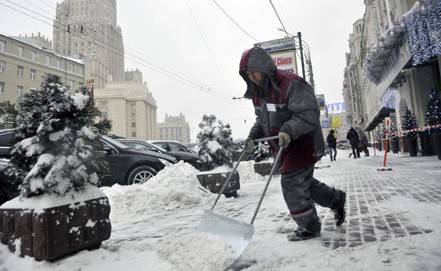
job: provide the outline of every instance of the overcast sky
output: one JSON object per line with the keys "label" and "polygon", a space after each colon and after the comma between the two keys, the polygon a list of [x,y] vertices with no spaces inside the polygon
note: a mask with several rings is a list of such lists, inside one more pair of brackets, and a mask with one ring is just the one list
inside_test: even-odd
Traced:
{"label": "overcast sky", "polygon": [[[118,15],[118,25],[122,28],[123,40],[126,54],[125,69],[140,69],[143,73],[143,77],[158,104],[158,122],[163,122],[166,113],[173,116],[183,113],[190,125],[192,142],[199,131],[198,124],[204,114],[213,114],[225,123],[230,123],[234,138],[245,138],[254,120],[254,113],[250,100],[233,99],[233,97],[242,97],[245,90],[245,84],[237,72],[242,52],[259,42],[282,38],[285,34],[278,30],[282,25],[269,0],[184,0],[150,1],[130,0],[132,1],[117,1]],[[363,16],[365,8],[363,0],[343,0],[337,1],[315,0],[304,1],[292,0],[273,0],[272,2],[287,32],[295,34],[300,31],[304,40],[309,45],[317,94],[325,94],[326,103],[343,102],[341,93],[345,60],[345,53],[349,51],[348,40],[354,22]],[[54,18],[56,3],[62,1],[48,0],[0,0],[0,33],[15,36],[39,32],[52,40],[52,21],[48,18]]]}

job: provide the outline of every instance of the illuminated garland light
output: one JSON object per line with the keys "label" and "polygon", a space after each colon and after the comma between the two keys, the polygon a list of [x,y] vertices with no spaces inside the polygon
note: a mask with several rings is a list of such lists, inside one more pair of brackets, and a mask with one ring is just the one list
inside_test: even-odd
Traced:
{"label": "illuminated garland light", "polygon": [[364,73],[367,79],[377,85],[381,80],[380,75],[374,74],[375,62],[377,59],[381,58],[385,47],[395,46],[389,58],[380,74],[386,74],[395,63],[397,59],[398,44],[405,33],[407,34],[411,50],[413,67],[426,62],[431,58],[441,54],[441,1],[435,0],[430,0],[426,2],[416,2],[412,9],[400,17],[398,24],[393,26],[385,32],[373,46],[369,50],[366,56],[366,60],[364,68]]}
{"label": "illuminated garland light", "polygon": [[429,1],[420,11],[412,14],[407,22],[407,31],[412,57],[412,64],[415,66],[426,62],[430,59],[441,54],[441,1]]}
{"label": "illuminated garland light", "polygon": [[389,87],[385,92],[381,98],[380,101],[381,106],[385,108],[391,109],[395,109],[397,97],[396,98],[397,93],[397,89],[392,87]]}

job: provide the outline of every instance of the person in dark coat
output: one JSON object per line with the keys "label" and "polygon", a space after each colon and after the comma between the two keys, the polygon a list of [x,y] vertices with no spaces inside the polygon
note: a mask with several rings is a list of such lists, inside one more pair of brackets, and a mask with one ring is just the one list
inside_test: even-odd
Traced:
{"label": "person in dark coat", "polygon": [[362,130],[358,128],[356,128],[357,133],[358,131],[360,142],[359,147],[360,145],[360,151],[364,151],[365,157],[371,156],[369,155],[368,144],[368,140],[366,136]]}
{"label": "person in dark coat", "polygon": [[360,141],[359,136],[357,132],[353,126],[351,126],[349,131],[348,132],[346,137],[349,141],[351,146],[352,152],[354,159],[359,158],[360,158],[360,154],[359,145]]}
{"label": "person in dark coat", "polygon": [[345,208],[346,194],[342,191],[328,186],[314,178],[314,165],[324,154],[324,140],[321,128],[320,117],[320,110],[313,89],[304,79],[289,71],[278,70],[271,56],[263,49],[258,46],[245,51],[241,57],[239,73],[247,84],[247,89],[244,97],[252,100],[256,116],[256,121],[250,130],[245,146],[248,151],[253,148],[255,139],[277,135],[279,139],[269,140],[268,143],[274,155],[282,148],[281,158],[278,162],[280,169],[282,190],[285,202],[298,228],[287,236],[290,241],[306,240],[320,235],[321,223],[316,210],[315,203],[333,209],[335,216],[336,225],[340,226],[345,220]]}
{"label": "person in dark coat", "polygon": [[328,135],[326,140],[327,140],[329,151],[331,161],[335,161],[336,160],[337,150],[337,141],[334,135],[335,131],[331,129]]}

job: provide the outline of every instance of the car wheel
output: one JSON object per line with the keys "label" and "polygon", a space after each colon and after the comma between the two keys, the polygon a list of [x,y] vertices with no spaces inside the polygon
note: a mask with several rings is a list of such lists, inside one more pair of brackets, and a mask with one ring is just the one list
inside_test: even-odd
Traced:
{"label": "car wheel", "polygon": [[127,182],[128,185],[146,183],[149,179],[157,174],[157,171],[150,167],[146,166],[139,166],[141,167],[134,168],[130,173]]}

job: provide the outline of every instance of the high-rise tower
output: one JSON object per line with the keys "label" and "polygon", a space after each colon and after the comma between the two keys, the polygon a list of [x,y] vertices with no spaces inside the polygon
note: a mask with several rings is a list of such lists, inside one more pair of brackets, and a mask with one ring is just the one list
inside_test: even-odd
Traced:
{"label": "high-rise tower", "polygon": [[60,55],[83,59],[85,66],[85,75],[86,79],[94,79],[94,84],[95,88],[104,88],[108,82],[114,82],[124,81],[124,48],[121,29],[117,24],[117,13],[116,0],[97,0],[93,1],[85,0],[65,0],[56,6],[56,18],[53,25],[53,48],[55,53]]}

